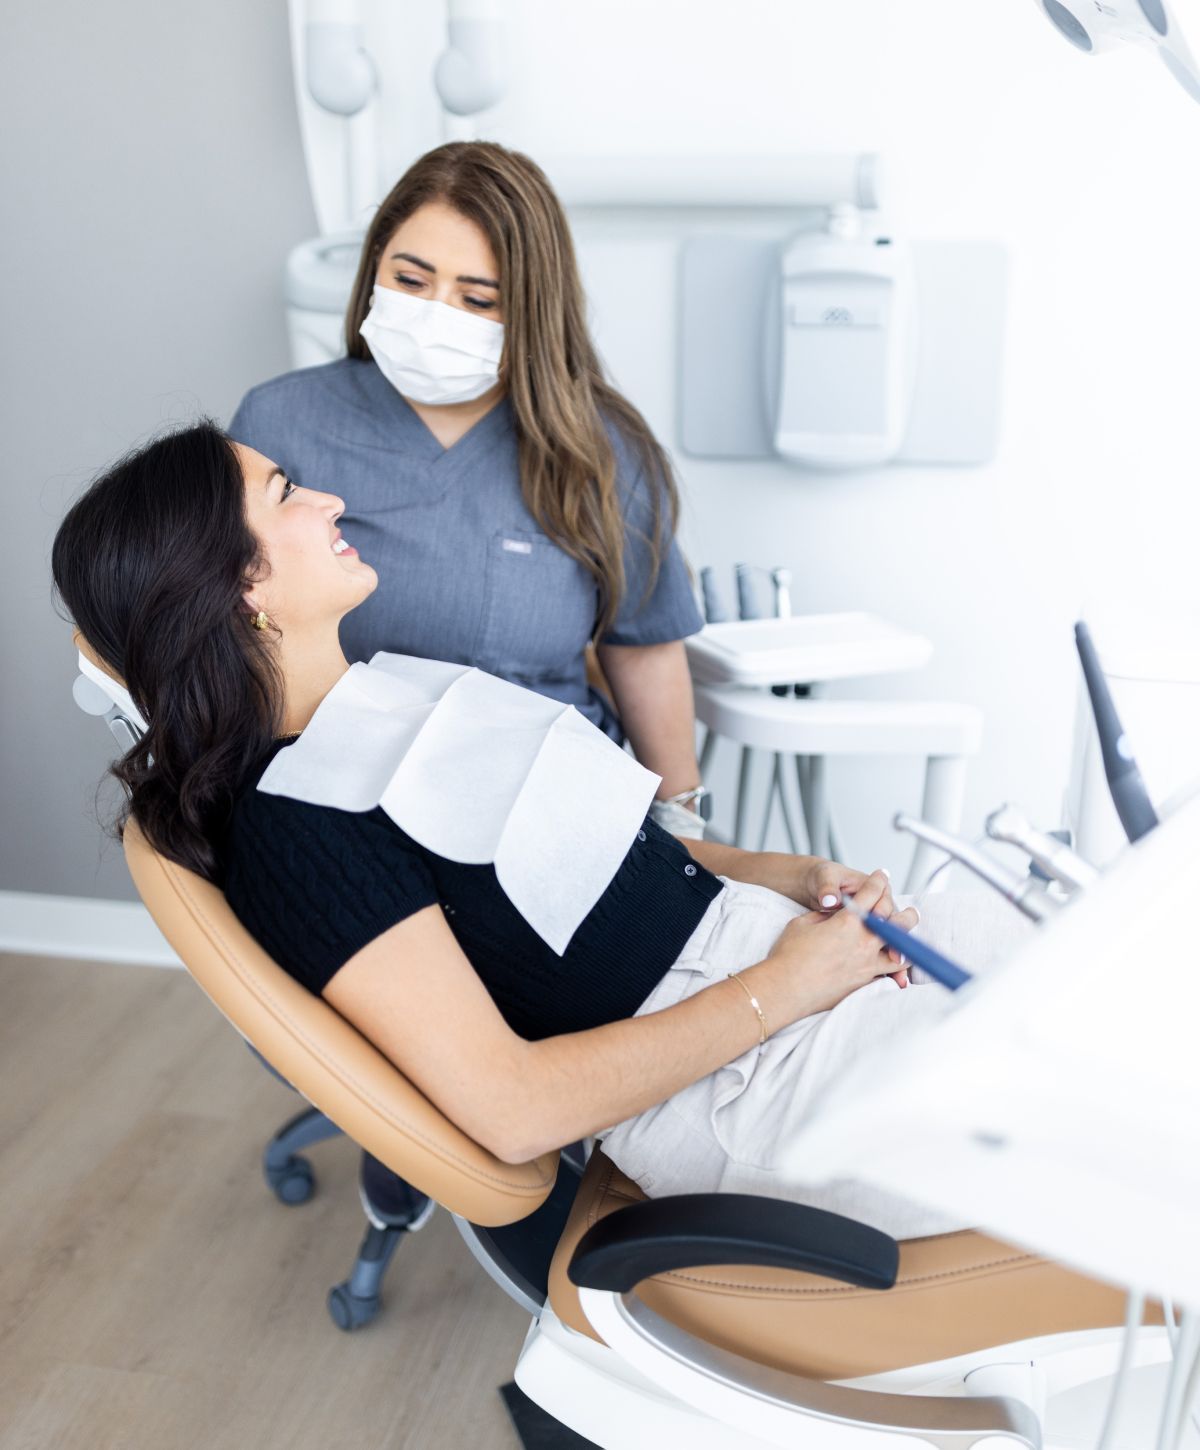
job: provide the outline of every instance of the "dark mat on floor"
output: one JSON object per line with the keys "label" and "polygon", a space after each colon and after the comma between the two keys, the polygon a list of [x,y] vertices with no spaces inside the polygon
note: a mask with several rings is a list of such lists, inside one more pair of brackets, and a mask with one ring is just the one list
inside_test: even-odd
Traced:
{"label": "dark mat on floor", "polygon": [[524,1450],[598,1450],[594,1443],[585,1439],[553,1418],[526,1396],[515,1383],[503,1385],[499,1390]]}

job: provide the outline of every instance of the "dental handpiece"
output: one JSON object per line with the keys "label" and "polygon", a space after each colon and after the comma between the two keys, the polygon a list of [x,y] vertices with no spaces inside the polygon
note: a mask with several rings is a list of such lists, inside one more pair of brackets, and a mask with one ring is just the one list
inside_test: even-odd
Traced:
{"label": "dental handpiece", "polygon": [[922,821],[899,812],[892,820],[895,828],[909,833],[943,851],[967,867],[995,889],[1031,920],[1041,923],[1054,915],[1060,904],[1050,897],[1029,877],[1023,877],[996,862],[970,844]]}
{"label": "dental handpiece", "polygon": [[1070,890],[1084,889],[1099,877],[1097,869],[1065,844],[1033,826],[1019,810],[1006,803],[986,818],[985,829],[991,839],[1015,846],[1024,851],[1045,874]]}

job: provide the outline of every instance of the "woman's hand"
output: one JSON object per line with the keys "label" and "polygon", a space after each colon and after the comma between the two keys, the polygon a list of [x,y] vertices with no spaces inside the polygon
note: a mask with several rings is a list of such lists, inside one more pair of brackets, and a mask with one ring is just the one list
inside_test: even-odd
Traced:
{"label": "woman's hand", "polygon": [[[880,942],[851,912],[816,911],[794,920],[782,932],[766,961],[786,970],[789,983],[794,989],[793,1006],[797,1007],[792,1020],[833,1007],[847,995],[881,975],[891,975],[901,987],[907,986],[907,971],[892,971],[889,955]],[[858,889],[850,893],[862,909],[880,914],[885,900],[891,900],[888,879],[881,870],[866,876],[853,872],[859,879]],[[912,908],[890,915],[908,930],[915,922],[916,912]]]}
{"label": "woman's hand", "polygon": [[[835,911],[840,909],[842,893],[854,895],[868,879],[867,874],[836,862],[817,857],[793,857],[799,868],[795,888],[787,893],[801,905],[813,911]],[[887,872],[881,869],[874,874],[883,877],[885,890],[877,906],[872,908],[879,916],[890,917],[895,911]]]}
{"label": "woman's hand", "polygon": [[[816,858],[802,858],[806,862],[799,876],[797,891],[788,893],[798,902],[813,911],[828,913],[840,911],[842,894],[854,896],[868,879],[867,874],[832,861]],[[886,870],[875,874],[883,875],[885,889],[876,906],[871,909],[875,914],[912,930],[919,920],[919,912],[914,908],[897,911]],[[905,965],[900,953],[891,948],[888,954],[892,962],[899,966]],[[907,985],[907,974],[896,973],[896,979],[902,985]]]}
{"label": "woman's hand", "polygon": [[[824,916],[841,913],[841,894],[856,895],[870,879],[880,878],[883,888],[872,910],[911,931],[920,919],[915,907],[898,912],[885,871],[879,871],[869,878],[865,873],[822,858],[775,853],[756,853],[711,841],[687,840],[685,844],[692,856],[716,874],[767,887]],[[892,950],[889,957],[896,967],[904,968],[901,953]],[[906,972],[896,972],[899,985],[907,985]]]}

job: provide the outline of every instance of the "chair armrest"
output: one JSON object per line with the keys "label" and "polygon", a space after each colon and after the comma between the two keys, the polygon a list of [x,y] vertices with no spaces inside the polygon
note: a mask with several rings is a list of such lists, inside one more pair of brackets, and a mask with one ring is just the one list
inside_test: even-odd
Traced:
{"label": "chair armrest", "polygon": [[567,1271],[579,1289],[582,1309],[604,1344],[663,1393],[745,1436],[749,1426],[764,1445],[798,1445],[817,1433],[821,1444],[853,1445],[903,1438],[953,1450],[1005,1444],[1016,1450],[1042,1450],[1039,1417],[1023,1402],[1003,1397],[930,1396],[848,1387],[800,1377],[719,1348],[658,1314],[631,1292],[642,1279],[667,1271],[715,1264],[767,1266],[820,1274],[865,1288],[885,1290],[893,1286],[898,1268],[899,1244],[882,1232],[831,1212],[754,1195],[696,1194],[650,1200],[620,1209],[595,1224],[580,1240]]}
{"label": "chair armrest", "polygon": [[752,1265],[814,1273],[865,1288],[888,1290],[896,1280],[899,1252],[896,1241],[882,1232],[835,1213],[793,1203],[747,1194],[686,1194],[650,1200],[612,1212],[590,1228],[578,1244],[567,1269],[570,1280],[579,1287],[626,1294],[645,1279],[664,1272],[719,1264]]}

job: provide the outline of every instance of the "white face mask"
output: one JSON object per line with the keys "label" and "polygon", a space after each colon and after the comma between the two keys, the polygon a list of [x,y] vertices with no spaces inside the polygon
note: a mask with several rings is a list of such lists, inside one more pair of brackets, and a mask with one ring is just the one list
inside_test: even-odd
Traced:
{"label": "white face mask", "polygon": [[471,314],[449,304],[415,298],[399,290],[375,285],[371,307],[359,330],[384,376],[403,396],[429,406],[475,401],[496,384],[504,338],[503,324]]}

